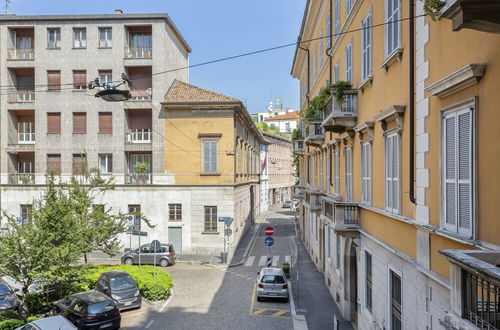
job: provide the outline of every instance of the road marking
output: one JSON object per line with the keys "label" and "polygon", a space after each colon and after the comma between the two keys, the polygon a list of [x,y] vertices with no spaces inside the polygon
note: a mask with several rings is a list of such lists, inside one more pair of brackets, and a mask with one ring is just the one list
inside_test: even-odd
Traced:
{"label": "road marking", "polygon": [[277,267],[278,265],[279,260],[279,256],[273,256],[272,259],[272,265],[273,267]]}
{"label": "road marking", "polygon": [[121,316],[122,320],[124,318],[126,318],[139,315],[144,314],[151,311],[150,309],[148,309],[134,313],[130,314],[122,314]]}
{"label": "road marking", "polygon": [[148,329],[154,322],[154,320],[150,320],[146,326],[145,328]]}
{"label": "road marking", "polygon": [[261,267],[265,266],[266,265],[267,257],[268,256],[261,256],[259,262],[258,266]]}
{"label": "road marking", "polygon": [[256,292],[256,287],[257,283],[255,281],[254,284],[252,292],[252,297],[251,302],[249,315],[252,315],[255,298]]}
{"label": "road marking", "polygon": [[245,266],[248,267],[252,266],[255,259],[255,256],[250,256],[249,258],[248,256],[247,262],[246,260]]}
{"label": "road marking", "polygon": [[285,263],[291,264],[291,256],[287,255],[286,257],[285,255]]}
{"label": "road marking", "polygon": [[291,312],[288,310],[282,310],[277,312],[276,312],[273,314],[271,315],[275,317],[278,316],[283,316],[281,315]]}
{"label": "road marking", "polygon": [[269,308],[256,308],[251,316],[264,317],[285,318],[289,318],[291,315],[290,310],[286,310]]}
{"label": "road marking", "polygon": [[162,307],[161,307],[159,311],[161,314],[170,302],[172,299],[174,295],[174,291],[172,288],[170,293],[171,293],[169,297]]}
{"label": "road marking", "polygon": [[263,309],[258,309],[253,312],[253,315],[258,315],[263,313],[267,311],[269,309],[265,309],[265,308]]}

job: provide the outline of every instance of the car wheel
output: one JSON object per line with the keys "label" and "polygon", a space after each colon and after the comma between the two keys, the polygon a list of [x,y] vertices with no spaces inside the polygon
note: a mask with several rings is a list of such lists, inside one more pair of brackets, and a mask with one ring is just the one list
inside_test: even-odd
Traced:
{"label": "car wheel", "polygon": [[257,301],[260,302],[262,301],[262,298],[261,297],[257,297]]}
{"label": "car wheel", "polygon": [[161,259],[160,262],[160,266],[165,267],[169,266],[170,263],[169,262],[167,259]]}
{"label": "car wheel", "polygon": [[133,265],[133,263],[134,263],[132,258],[126,258],[125,260],[125,264],[128,265]]}

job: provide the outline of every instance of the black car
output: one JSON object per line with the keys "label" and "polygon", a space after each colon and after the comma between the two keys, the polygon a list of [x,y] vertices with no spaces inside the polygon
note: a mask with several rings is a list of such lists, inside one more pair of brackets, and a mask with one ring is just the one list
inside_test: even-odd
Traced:
{"label": "black car", "polygon": [[97,282],[96,286],[96,290],[105,294],[113,300],[120,310],[122,310],[141,307],[141,295],[137,286],[137,283],[133,280],[129,274],[123,271],[108,271],[102,273]]}
{"label": "black car", "polygon": [[79,329],[91,330],[104,329],[119,329],[121,321],[120,311],[112,299],[100,292],[93,290],[85,292],[77,293],[63,299],[54,302],[54,312],[65,317]]}
{"label": "black car", "polygon": [[11,288],[4,280],[0,279],[0,311],[5,310],[11,309],[12,310],[17,310],[19,307],[19,301],[15,293]]}

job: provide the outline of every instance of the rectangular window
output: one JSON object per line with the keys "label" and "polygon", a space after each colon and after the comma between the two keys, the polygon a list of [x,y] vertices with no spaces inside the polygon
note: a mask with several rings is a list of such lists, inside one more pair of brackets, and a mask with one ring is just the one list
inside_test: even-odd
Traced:
{"label": "rectangular window", "polygon": [[329,226],[326,226],[327,236],[327,256],[330,260],[331,256],[331,230]]}
{"label": "rectangular window", "polygon": [[352,9],[353,3],[352,5],[352,0],[345,0],[345,6],[346,16],[348,16]]}
{"label": "rectangular window", "polygon": [[390,270],[390,330],[402,330],[402,288],[401,277],[397,274],[394,271]]}
{"label": "rectangular window", "polygon": [[334,154],[334,190],[335,194],[339,195],[340,193],[340,160],[339,153],[337,150]]}
{"label": "rectangular window", "polygon": [[[204,140],[203,143],[203,173],[214,174],[212,173],[217,173],[217,157],[218,141],[214,140]],[[248,159],[248,154],[247,157]]]}
{"label": "rectangular window", "polygon": [[371,313],[372,309],[372,258],[371,254],[365,251],[365,306]]}
{"label": "rectangular window", "polygon": [[337,62],[334,67],[334,83],[338,82],[339,80],[339,63]]}
{"label": "rectangular window", "polygon": [[313,80],[316,81],[317,77],[317,48],[314,49],[313,60]]}
{"label": "rectangular window", "polygon": [[335,37],[337,38],[340,31],[340,11],[339,0],[335,0],[334,3],[334,16],[335,14],[334,29]]}
{"label": "rectangular window", "polygon": [[205,206],[204,209],[204,217],[205,215],[204,222],[204,231],[207,232],[216,232],[218,231],[217,226],[217,207],[215,206]]}
{"label": "rectangular window", "polygon": [[112,28],[99,28],[99,48],[111,48],[112,46]]}
{"label": "rectangular window", "polygon": [[340,266],[341,262],[340,257],[341,259],[341,253],[340,249],[341,247],[340,236],[338,235],[336,235],[336,269],[339,270],[340,270]]}
{"label": "rectangular window", "polygon": [[319,57],[319,68],[322,68],[323,66],[323,59],[324,45],[323,32],[321,32],[320,35],[320,40]]}
{"label": "rectangular window", "polygon": [[59,154],[48,154],[47,157],[47,173],[56,175],[60,175],[61,173],[61,155]]}
{"label": "rectangular window", "polygon": [[327,35],[326,42],[326,48],[329,49],[331,48],[331,37],[332,39],[331,32],[332,34],[331,27],[331,18],[330,11],[327,12],[326,21],[326,37]]}
{"label": "rectangular window", "polygon": [[109,174],[113,172],[113,165],[112,158],[112,154],[99,154],[99,168],[101,173],[104,174]]}
{"label": "rectangular window", "polygon": [[371,158],[372,160],[371,153],[371,142],[364,142],[362,145],[361,165],[362,181],[362,203],[371,204]]}
{"label": "rectangular window", "polygon": [[59,112],[57,113],[47,113],[47,133],[55,133],[60,134],[61,132],[61,113]]}
{"label": "rectangular window", "polygon": [[49,90],[53,91],[57,91],[61,89],[61,72],[58,70],[54,70],[52,71],[47,71],[48,89]]}
{"label": "rectangular window", "polygon": [[73,48],[85,48],[87,47],[86,28],[74,28],[73,31]]}
{"label": "rectangular window", "polygon": [[32,205],[28,205],[20,205],[20,216],[22,220],[22,224],[26,224],[30,223],[32,211]]}
{"label": "rectangular window", "polygon": [[351,202],[352,200],[353,191],[352,186],[352,148],[346,148],[345,151],[345,166],[346,166],[345,170],[346,190],[346,201]]}
{"label": "rectangular window", "polygon": [[386,13],[385,22],[387,23],[385,27],[385,31],[386,57],[392,54],[395,50],[399,48],[400,36],[400,5],[399,0],[385,0],[386,8]]}
{"label": "rectangular window", "polygon": [[87,116],[85,112],[73,112],[73,133],[86,133],[87,125]]}
{"label": "rectangular window", "polygon": [[112,125],[112,112],[100,112],[98,113],[98,117],[99,133],[102,134],[111,134],[113,126]]}
{"label": "rectangular window", "polygon": [[98,75],[100,85],[101,84],[111,84],[112,82],[112,71],[110,70],[99,70]]}
{"label": "rectangular window", "polygon": [[169,204],[169,221],[181,221],[182,219],[182,204]]}
{"label": "rectangular window", "polygon": [[443,215],[445,228],[463,236],[472,237],[473,225],[472,221],[474,212],[473,199],[473,184],[472,180],[474,167],[473,160],[473,113],[472,108],[466,108],[443,115],[443,126],[442,130],[443,134],[443,148],[442,157],[443,171],[442,175],[443,199]]}
{"label": "rectangular window", "polygon": [[330,189],[332,179],[331,177],[332,169],[331,171],[332,165],[332,161],[331,163],[332,157],[332,152],[331,148],[328,148],[326,155],[326,189],[327,193],[330,193],[331,187]]}
{"label": "rectangular window", "polygon": [[345,50],[346,62],[345,73],[345,77],[346,81],[351,82],[352,80],[352,43],[350,43],[346,46]]}
{"label": "rectangular window", "polygon": [[400,189],[399,174],[400,163],[399,150],[399,136],[396,132],[388,135],[385,140],[385,175],[386,179],[385,196],[385,202],[386,210],[392,213],[399,213],[399,193]]}
{"label": "rectangular window", "polygon": [[73,88],[78,90],[87,88],[87,79],[86,70],[73,70]]}
{"label": "rectangular window", "polygon": [[372,36],[371,31],[371,26],[372,22],[371,13],[368,13],[364,20],[362,22],[362,45],[361,49],[362,53],[362,80],[368,79],[371,75],[371,40]]}
{"label": "rectangular window", "polygon": [[48,44],[47,48],[52,49],[59,49],[60,47],[61,37],[60,28],[48,28],[47,31],[47,36]]}
{"label": "rectangular window", "polygon": [[73,154],[72,159],[72,174],[75,175],[82,175],[84,172],[86,168],[86,156],[81,154]]}

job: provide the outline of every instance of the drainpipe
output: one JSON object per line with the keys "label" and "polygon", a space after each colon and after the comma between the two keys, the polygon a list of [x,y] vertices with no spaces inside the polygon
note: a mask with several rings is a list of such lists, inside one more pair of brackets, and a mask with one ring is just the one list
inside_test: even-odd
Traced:
{"label": "drainpipe", "polygon": [[310,97],[309,99],[310,87],[310,53],[308,48],[305,48],[301,46],[301,41],[300,36],[297,41],[298,48],[307,52],[307,91],[306,98],[309,105]]}
{"label": "drainpipe", "polygon": [[414,192],[415,184],[415,21],[415,13],[414,0],[409,0],[409,47],[409,117],[409,132],[410,136],[409,157],[409,198],[412,203],[416,205],[415,190]]}
{"label": "drainpipe", "polygon": [[333,47],[333,28],[332,24],[333,10],[333,0],[330,0],[330,23],[329,21],[330,26],[329,37],[330,43],[330,47],[326,50],[326,54],[329,58],[329,75],[330,85],[332,84],[333,80],[332,73],[333,75],[332,63],[332,59],[331,50]]}

